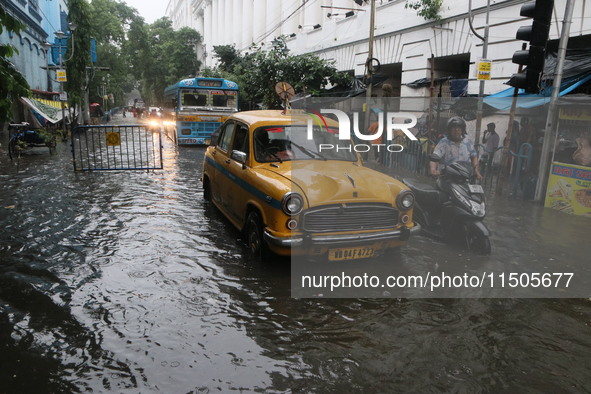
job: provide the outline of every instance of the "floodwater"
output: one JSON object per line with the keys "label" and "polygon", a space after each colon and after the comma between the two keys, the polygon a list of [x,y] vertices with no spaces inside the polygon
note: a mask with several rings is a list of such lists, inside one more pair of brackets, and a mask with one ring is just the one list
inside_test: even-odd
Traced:
{"label": "floodwater", "polygon": [[[430,299],[426,298],[326,299],[291,299],[289,263],[265,264],[248,260],[240,236],[222,216],[202,201],[200,178],[203,148],[176,148],[167,140],[164,144],[164,170],[151,172],[73,173],[68,144],[61,145],[55,157],[41,151],[12,164],[0,147],[0,393],[22,392],[187,393],[228,392],[445,392],[468,393],[491,392],[589,392],[591,373],[588,361],[591,348],[591,302],[586,299]],[[529,203],[499,201],[492,201],[488,221],[493,233],[493,254],[487,263],[495,265],[548,258],[547,238],[532,246],[526,241],[541,229],[556,226],[556,233],[574,241],[563,246],[575,251],[554,250],[555,256],[589,256],[589,245],[575,242],[590,221],[550,212]],[[468,252],[418,236],[401,253],[400,257],[441,264]]]}

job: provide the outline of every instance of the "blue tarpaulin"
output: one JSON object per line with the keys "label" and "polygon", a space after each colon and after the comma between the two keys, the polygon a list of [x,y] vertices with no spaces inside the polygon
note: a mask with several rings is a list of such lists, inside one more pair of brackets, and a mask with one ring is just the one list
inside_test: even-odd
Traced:
{"label": "blue tarpaulin", "polygon": [[[541,106],[550,103],[552,91],[550,87],[545,88],[538,94],[525,93],[521,88],[519,91],[516,105],[519,108],[531,108]],[[499,110],[506,110],[511,108],[514,91],[514,88],[510,88],[488,96],[483,99],[484,103]],[[559,97],[569,93],[578,87],[591,79],[591,72],[585,74],[579,75],[564,79],[561,84],[560,88]]]}

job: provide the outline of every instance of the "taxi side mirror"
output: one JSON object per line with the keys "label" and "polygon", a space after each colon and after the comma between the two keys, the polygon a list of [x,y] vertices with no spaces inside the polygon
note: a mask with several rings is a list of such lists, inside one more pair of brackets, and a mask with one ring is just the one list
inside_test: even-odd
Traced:
{"label": "taxi side mirror", "polygon": [[245,164],[247,159],[247,154],[244,152],[236,150],[233,150],[231,153],[231,159],[243,165],[243,168],[245,168]]}

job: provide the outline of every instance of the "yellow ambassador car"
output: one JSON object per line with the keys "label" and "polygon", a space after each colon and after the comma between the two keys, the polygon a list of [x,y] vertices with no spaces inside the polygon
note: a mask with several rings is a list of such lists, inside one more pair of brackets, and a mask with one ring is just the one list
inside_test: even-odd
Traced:
{"label": "yellow ambassador car", "polygon": [[307,120],[304,112],[267,110],[235,113],[220,127],[206,151],[202,178],[204,194],[244,235],[251,253],[264,259],[272,255],[307,255],[335,260],[350,260],[376,256],[388,249],[402,246],[420,227],[412,222],[413,194],[404,184],[393,178],[363,166],[350,141],[338,139],[338,123],[328,120],[315,124]]}

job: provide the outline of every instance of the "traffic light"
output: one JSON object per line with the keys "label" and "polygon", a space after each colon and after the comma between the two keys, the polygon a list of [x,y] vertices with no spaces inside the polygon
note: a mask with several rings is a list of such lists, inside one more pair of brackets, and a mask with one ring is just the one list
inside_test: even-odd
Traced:
{"label": "traffic light", "polygon": [[519,64],[527,67],[525,71],[513,75],[508,84],[515,87],[523,89],[529,93],[539,93],[539,82],[544,66],[546,44],[548,40],[554,2],[554,0],[536,0],[525,4],[521,7],[520,14],[521,16],[533,18],[532,25],[519,27],[515,38],[529,42],[529,50],[524,50],[516,51],[511,59],[513,63]]}

